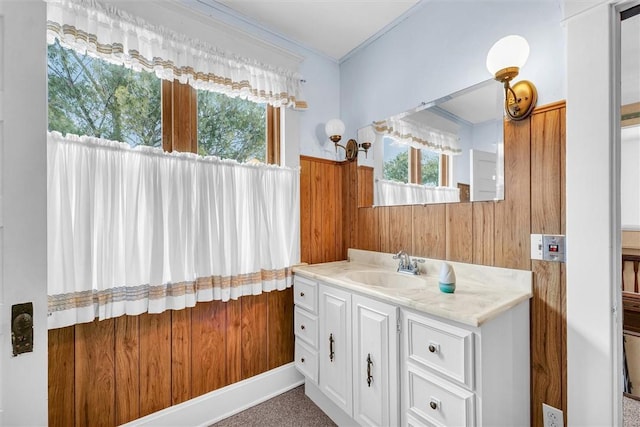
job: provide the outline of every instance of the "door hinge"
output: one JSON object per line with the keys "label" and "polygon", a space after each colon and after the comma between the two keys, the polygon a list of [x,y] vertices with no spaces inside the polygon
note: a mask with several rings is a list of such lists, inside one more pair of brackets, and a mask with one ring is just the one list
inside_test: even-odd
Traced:
{"label": "door hinge", "polygon": [[399,333],[401,332],[401,319],[399,315],[397,318],[396,325],[398,334]]}

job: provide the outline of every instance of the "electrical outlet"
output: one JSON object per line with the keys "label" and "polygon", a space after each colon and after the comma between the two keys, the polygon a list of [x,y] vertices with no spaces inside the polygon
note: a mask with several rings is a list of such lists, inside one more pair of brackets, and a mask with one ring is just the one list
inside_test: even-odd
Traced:
{"label": "electrical outlet", "polygon": [[563,415],[562,411],[556,408],[549,405],[543,403],[543,423],[544,427],[564,427]]}

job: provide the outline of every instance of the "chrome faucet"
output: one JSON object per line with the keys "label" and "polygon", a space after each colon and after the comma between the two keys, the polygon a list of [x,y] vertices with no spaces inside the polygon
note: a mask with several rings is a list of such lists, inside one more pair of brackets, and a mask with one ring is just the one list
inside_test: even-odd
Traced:
{"label": "chrome faucet", "polygon": [[424,259],[415,259],[411,260],[410,256],[406,252],[401,249],[392,259],[398,259],[399,261],[397,272],[407,274],[417,275],[421,273],[420,272],[418,266],[418,262],[424,263]]}

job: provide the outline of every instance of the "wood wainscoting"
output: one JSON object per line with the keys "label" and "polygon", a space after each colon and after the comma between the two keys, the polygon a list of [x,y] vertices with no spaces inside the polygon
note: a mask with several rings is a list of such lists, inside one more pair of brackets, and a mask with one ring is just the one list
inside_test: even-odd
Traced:
{"label": "wood wainscoting", "polygon": [[124,316],[49,331],[49,426],[116,426],[250,377],[293,361],[293,294],[291,288],[282,291],[274,291],[227,302],[199,302],[195,307],[182,310],[136,316]]}
{"label": "wood wainscoting", "polygon": [[[533,298],[531,302],[531,414],[533,426],[542,426],[542,402],[566,411],[566,360],[565,273],[564,264],[530,260],[530,233],[565,234],[565,102],[559,102],[536,109],[530,118],[519,122],[506,121],[504,125],[505,153],[505,200],[494,202],[482,202],[417,206],[358,207],[358,178],[364,175],[353,163],[338,163],[304,157],[301,162],[301,193],[304,200],[301,205],[303,261],[315,263],[321,253],[331,253],[335,259],[345,259],[347,247],[394,253],[402,249],[416,256],[534,271]],[[340,188],[340,182],[348,187]]]}

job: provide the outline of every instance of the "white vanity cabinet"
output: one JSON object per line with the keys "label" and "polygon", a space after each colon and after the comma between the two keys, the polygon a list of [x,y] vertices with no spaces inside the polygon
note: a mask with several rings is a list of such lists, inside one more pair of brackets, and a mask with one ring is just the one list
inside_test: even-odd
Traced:
{"label": "white vanity cabinet", "polygon": [[[377,287],[356,286],[346,273],[343,280],[336,279],[333,271],[346,268],[339,263],[316,266],[300,267],[294,277],[296,367],[306,376],[305,393],[340,426],[475,426],[524,426],[530,423],[530,383],[529,302],[527,290],[514,291],[515,296],[498,309],[487,309],[493,301],[512,289],[506,286],[496,291],[491,288],[464,286],[455,294],[445,294],[430,288],[422,290],[408,289],[403,299],[393,296],[404,291],[396,290],[388,296]],[[325,273],[303,275],[306,270]],[[372,271],[366,266],[354,271]],[[520,274],[509,271],[509,279]],[[526,271],[523,280],[531,280]]]}
{"label": "white vanity cabinet", "polygon": [[403,385],[402,396],[402,425],[455,426],[506,426],[529,425],[529,316],[528,303],[523,303],[478,327],[463,325],[404,309],[400,310],[403,322],[401,371]]}
{"label": "white vanity cabinet", "polygon": [[[316,403],[340,425],[357,423],[364,426],[395,426],[400,422],[399,413],[398,354],[398,308],[321,282],[317,282],[317,325],[318,334],[317,347],[312,346],[307,336],[309,320],[313,318],[313,307],[299,306],[297,302],[301,294],[311,295],[309,287],[303,291],[303,287],[316,282],[296,274],[294,281],[295,303],[296,366],[307,378],[307,394],[314,386],[331,404]],[[317,362],[318,370],[311,370],[309,361],[314,357]]]}
{"label": "white vanity cabinet", "polygon": [[398,344],[398,308],[354,293],[352,297],[353,359],[353,417],[359,424],[369,426],[395,426],[399,421]]}
{"label": "white vanity cabinet", "polygon": [[294,358],[296,367],[306,378],[315,383],[318,381],[318,302],[317,298],[318,286],[316,282],[296,274],[294,281],[294,333],[295,337]]}
{"label": "white vanity cabinet", "polygon": [[320,329],[319,358],[320,371],[319,384],[321,391],[328,397],[341,409],[348,414],[352,414],[352,341],[351,318],[351,293],[319,284],[319,301],[320,305],[319,312]]}

